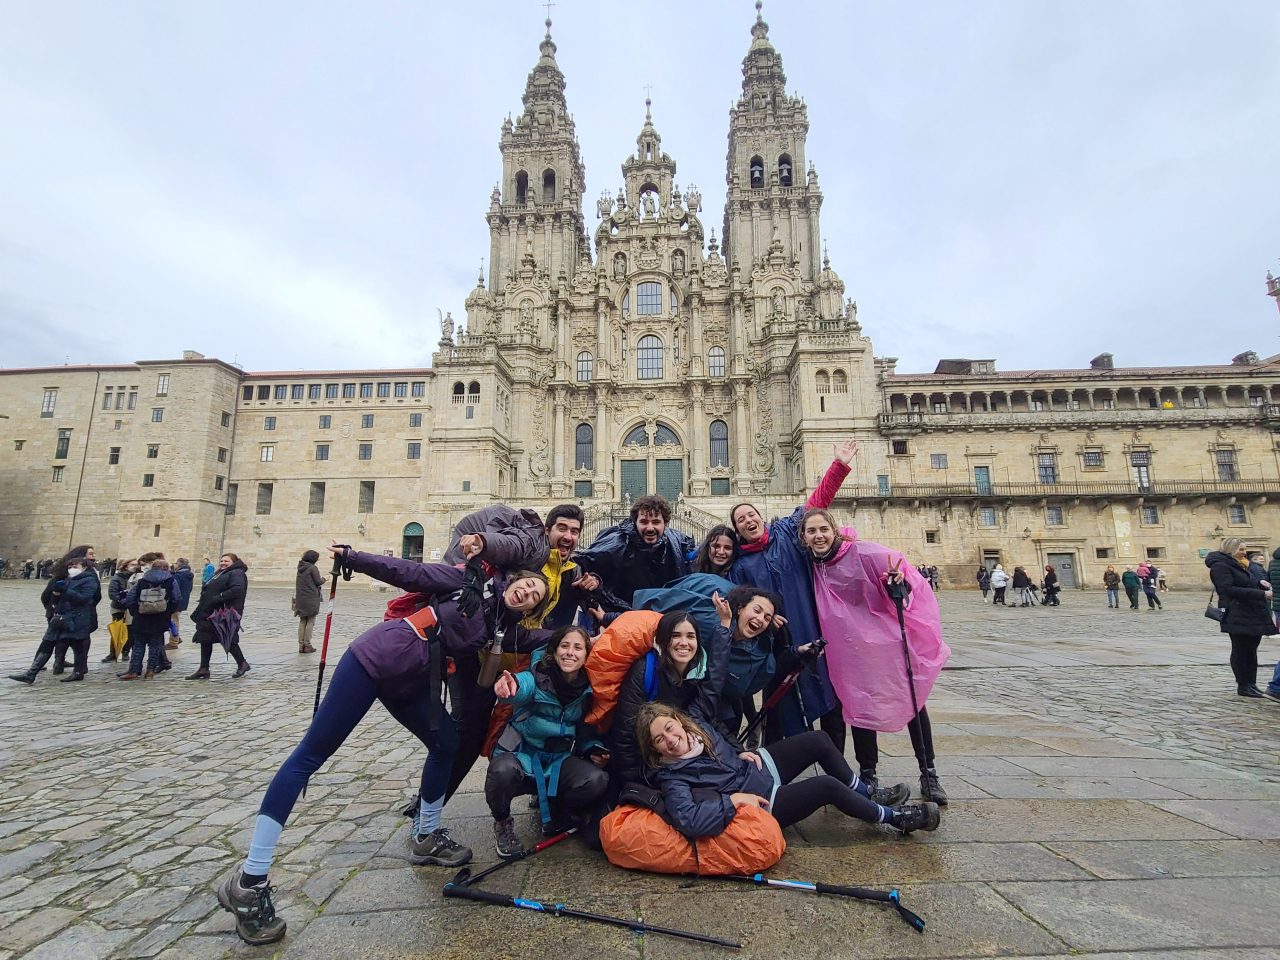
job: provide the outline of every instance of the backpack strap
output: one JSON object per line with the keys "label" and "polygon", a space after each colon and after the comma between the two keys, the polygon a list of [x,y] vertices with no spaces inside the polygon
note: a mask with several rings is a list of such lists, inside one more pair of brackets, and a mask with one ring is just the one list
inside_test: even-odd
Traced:
{"label": "backpack strap", "polygon": [[656,701],[659,686],[657,672],[658,660],[656,652],[650,651],[646,656],[646,664],[644,680],[644,688],[648,702]]}

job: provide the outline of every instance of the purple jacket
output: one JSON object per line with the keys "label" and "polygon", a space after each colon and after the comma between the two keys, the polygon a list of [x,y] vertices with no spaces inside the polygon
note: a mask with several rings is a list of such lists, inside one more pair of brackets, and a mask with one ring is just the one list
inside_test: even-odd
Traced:
{"label": "purple jacket", "polygon": [[[506,608],[501,599],[508,581],[499,573],[487,588],[484,605],[472,618],[464,618],[458,613],[455,595],[463,585],[463,569],[442,563],[425,563],[349,550],[345,558],[351,569],[407,591],[435,595],[440,637],[446,654],[455,658],[476,654],[491,642],[496,624],[506,625],[505,651],[530,652],[547,643],[552,631],[526,629],[519,624],[521,615]],[[352,642],[349,648],[379,688],[379,694],[391,699],[414,698],[426,693],[430,677],[430,649],[410,626],[399,618],[379,623]]]}

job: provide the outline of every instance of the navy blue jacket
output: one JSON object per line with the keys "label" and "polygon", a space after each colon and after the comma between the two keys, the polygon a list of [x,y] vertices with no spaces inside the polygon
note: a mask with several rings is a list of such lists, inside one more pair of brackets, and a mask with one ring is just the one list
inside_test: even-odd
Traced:
{"label": "navy blue jacket", "polygon": [[[150,569],[141,576],[129,590],[126,600],[126,607],[133,616],[133,623],[136,628],[148,633],[162,632],[168,628],[172,616],[178,609],[180,594],[177,583],[169,571]],[[166,609],[163,613],[143,614],[139,613],[139,596],[141,589],[149,587],[164,587],[167,599]]]}
{"label": "navy blue jacket", "polygon": [[179,598],[178,611],[184,611],[188,609],[190,597],[193,589],[194,574],[190,568],[171,570],[179,591]]}
{"label": "navy blue jacket", "polygon": [[[748,584],[769,589],[781,595],[793,645],[797,647],[816,641],[820,635],[811,576],[811,564],[798,539],[799,525],[806,508],[801,505],[790,516],[773,520],[769,525],[769,541],[762,551],[741,554],[727,574],[727,579],[736,584]],[[825,658],[819,658],[813,670],[804,670],[797,681],[806,720],[811,724],[836,707],[836,697],[829,678]]]}
{"label": "navy blue jacket", "polygon": [[749,793],[769,799],[773,794],[774,782],[767,769],[761,769],[752,761],[740,758],[736,749],[710,723],[703,726],[711,739],[700,756],[659,766],[655,778],[662,791],[667,811],[679,832],[691,838],[719,835],[736,816],[736,808],[730,798],[733,793]]}
{"label": "navy blue jacket", "polygon": [[601,532],[587,549],[575,554],[574,560],[583,570],[596,574],[602,582],[602,596],[607,610],[624,611],[632,608],[633,595],[638,590],[661,587],[690,573],[686,555],[695,544],[692,539],[669,526],[665,530],[663,536],[653,545],[646,544],[637,531],[634,522],[629,519],[620,524]]}

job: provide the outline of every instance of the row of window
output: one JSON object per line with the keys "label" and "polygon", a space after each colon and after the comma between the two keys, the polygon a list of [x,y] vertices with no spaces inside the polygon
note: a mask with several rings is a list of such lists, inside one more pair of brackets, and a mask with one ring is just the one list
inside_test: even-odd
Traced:
{"label": "row of window", "polygon": [[[1064,507],[1060,505],[1046,505],[1045,510],[1045,522],[1047,526],[1064,526],[1066,521]],[[1141,521],[1144,526],[1157,526],[1161,524],[1160,508],[1155,505],[1143,505],[1141,509]],[[1231,525],[1245,525],[1249,522],[1246,506],[1232,503],[1228,508],[1228,520]],[[994,527],[998,525],[998,516],[996,507],[981,507],[978,513],[978,527]],[[1099,553],[1101,559],[1105,554]]]}
{"label": "row of window", "polygon": [[[414,441],[406,444],[406,459],[414,460],[421,459],[422,442]],[[372,461],[373,443],[359,443],[357,447],[357,459],[361,461]],[[260,449],[260,462],[274,462],[275,444],[261,444]],[[329,461],[331,444],[316,444],[314,459],[318,461]]]}
{"label": "row of window", "polygon": [[242,400],[248,401],[257,400],[289,400],[350,399],[358,397],[362,399],[377,398],[404,398],[410,396],[417,398],[425,396],[425,381],[404,382],[379,382],[310,384],[245,385],[242,390]]}
{"label": "row of window", "polygon": [[[372,513],[374,509],[376,481],[362,479],[359,483],[357,512],[363,514]],[[257,484],[255,511],[255,515],[271,515],[274,489],[274,482],[261,482]],[[324,514],[327,485],[325,481],[311,481],[308,504],[308,514]],[[225,511],[227,515],[236,515],[238,500],[238,483],[232,483],[227,486],[227,497]]]}
{"label": "row of window", "polygon": [[[318,429],[327,430],[332,428],[332,415],[321,415],[318,419]],[[277,423],[277,416],[265,416],[262,427],[266,431],[275,431]],[[422,422],[422,413],[411,413],[409,417],[409,428],[421,428]],[[374,426],[374,414],[362,414],[361,419],[361,429],[369,429]]]}
{"label": "row of window", "polygon": [[[757,189],[765,187],[764,172],[764,160],[758,155],[752,157],[749,163],[750,186]],[[784,153],[779,157],[777,165],[779,182],[779,186],[788,187],[792,186],[792,161],[789,155]]]}
{"label": "row of window", "polygon": [[[1218,480],[1230,482],[1240,480],[1237,452],[1233,449],[1217,449],[1214,454]],[[1148,486],[1150,482],[1151,450],[1133,450],[1128,454],[1135,481],[1139,486]],[[1037,453],[1037,482],[1044,484],[1057,484],[1060,480],[1056,454],[1049,452]],[[1085,468],[1104,468],[1104,456],[1102,450],[1085,450],[1082,457]],[[948,456],[944,453],[932,453],[930,457],[930,468],[936,470],[948,470]],[[990,485],[990,467],[974,467],[974,480],[979,486]],[[893,440],[892,446],[893,455],[908,455],[909,443],[905,440]]]}
{"label": "row of window", "polygon": [[[729,466],[727,424],[721,420],[713,420],[709,426],[710,464],[712,468]],[[594,469],[594,433],[591,424],[581,423],[575,428],[575,469]],[[679,446],[682,442],[672,429],[665,424],[659,423],[654,428],[653,446]],[[623,439],[623,446],[649,446],[650,442],[647,426],[641,425],[632,429]]]}
{"label": "row of window", "polygon": [[[641,338],[637,345],[637,379],[660,379],[663,375],[663,349],[661,339],[656,336],[650,335]],[[594,374],[594,357],[588,350],[578,353],[576,360],[576,381],[581,382],[590,381]],[[708,355],[709,375],[714,378],[725,377],[725,351],[719,346],[710,348]],[[459,392],[455,384],[455,402]],[[678,345],[674,356],[678,361]]]}

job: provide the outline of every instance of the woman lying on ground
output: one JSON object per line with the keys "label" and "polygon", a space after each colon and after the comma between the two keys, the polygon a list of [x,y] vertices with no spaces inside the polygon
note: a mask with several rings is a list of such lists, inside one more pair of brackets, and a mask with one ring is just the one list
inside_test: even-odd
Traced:
{"label": "woman lying on ground", "polygon": [[584,667],[591,640],[584,629],[573,624],[556,630],[542,655],[528,670],[515,675],[505,671],[494,686],[498,701],[512,705],[515,713],[497,742],[486,775],[485,796],[494,818],[497,851],[502,858],[520,855],[524,851],[511,819],[511,802],[517,795],[536,794],[545,836],[553,836],[577,824],[575,819],[588,813],[605,791],[609,779],[602,769],[610,757],[591,728],[582,722],[590,704],[591,690]]}
{"label": "woman lying on ground", "polygon": [[[938,600],[920,573],[903,560],[902,554],[872,541],[859,540],[854,527],[839,528],[826,509],[810,509],[803,517],[800,537],[813,565],[813,582],[818,615],[828,645],[825,652],[833,684],[843,706],[845,720],[851,725],[859,775],[878,800],[888,792],[877,789],[878,749],[876,731],[895,732],[907,727],[918,763],[922,796],[944,807],[948,801],[936,774],[930,722],[925,704],[936,679],[951,652],[942,639]],[[905,594],[903,620],[910,649],[914,694],[908,682],[906,654],[891,586]]]}
{"label": "woman lying on ground", "polygon": [[420,782],[419,811],[410,841],[410,862],[455,867],[470,861],[472,851],[452,840],[439,824],[457,740],[456,724],[443,704],[445,657],[472,658],[491,640],[495,625],[506,630],[516,650],[528,652],[546,643],[550,633],[524,629],[518,622],[545,603],[549,588],[542,574],[527,572],[495,576],[485,587],[479,609],[465,618],[458,609],[464,569],[445,564],[417,562],[354,551],[348,545],[335,544],[328,549],[342,556],[344,566],[424,597],[424,605],[409,617],[382,621],[352,642],[335,668],[327,690],[303,740],[275,774],[261,804],[246,861],[218,890],[219,903],[236,917],[238,935],[250,945],[276,942],[285,935],[286,922],[275,915],[268,875],[278,837],[298,797],[310,777],[335,753],[376,701],[429,749]]}

